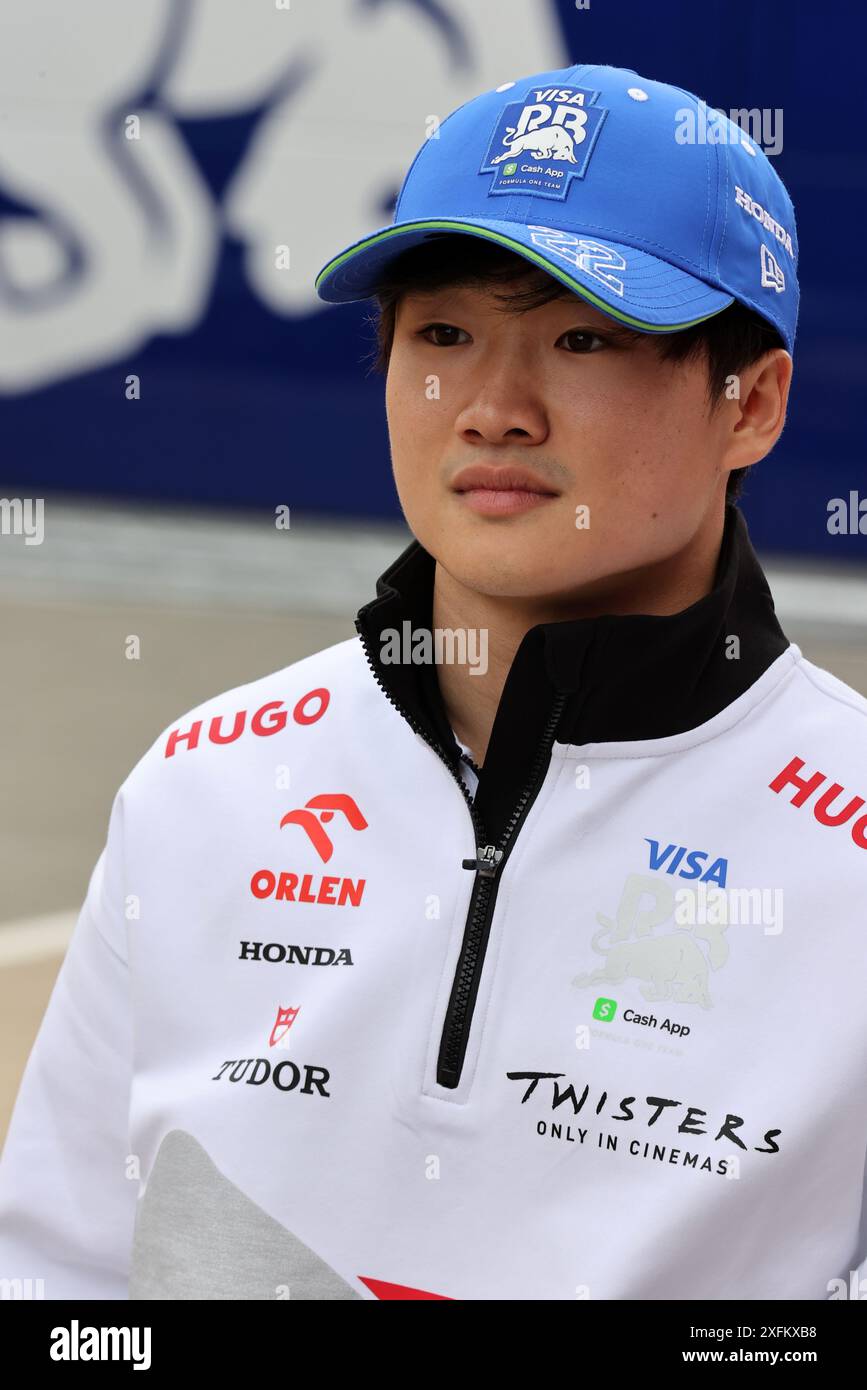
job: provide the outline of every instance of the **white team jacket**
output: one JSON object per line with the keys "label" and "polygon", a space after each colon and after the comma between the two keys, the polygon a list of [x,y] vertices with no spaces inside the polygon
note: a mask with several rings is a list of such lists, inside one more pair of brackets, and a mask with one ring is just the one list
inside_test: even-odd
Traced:
{"label": "white team jacket", "polygon": [[13,1294],[66,1298],[823,1299],[867,1294],[865,933],[867,929],[867,700],[805,658],[782,634],[740,511],[730,506],[714,590],[674,617],[622,616],[540,625],[525,636],[510,673],[478,781],[449,729],[432,667],[380,661],[386,629],[429,624],[433,559],[414,541],[377,582],[378,598],[358,612],[358,636],[201,704],[162,733],[120,787],[75,931],[23,1078],[0,1170],[0,1277]]}

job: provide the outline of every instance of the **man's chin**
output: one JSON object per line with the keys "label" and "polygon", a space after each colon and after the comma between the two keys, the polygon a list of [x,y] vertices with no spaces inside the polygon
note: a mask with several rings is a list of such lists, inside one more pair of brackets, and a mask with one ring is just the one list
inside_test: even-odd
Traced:
{"label": "man's chin", "polygon": [[[579,567],[562,565],[563,546],[549,537],[531,548],[505,543],[499,536],[494,546],[481,545],[471,548],[465,544],[455,544],[454,537],[434,556],[444,570],[463,588],[486,597],[531,603],[564,601],[590,579],[599,577],[597,569],[585,563]],[[552,567],[552,557],[557,557],[557,570]]]}

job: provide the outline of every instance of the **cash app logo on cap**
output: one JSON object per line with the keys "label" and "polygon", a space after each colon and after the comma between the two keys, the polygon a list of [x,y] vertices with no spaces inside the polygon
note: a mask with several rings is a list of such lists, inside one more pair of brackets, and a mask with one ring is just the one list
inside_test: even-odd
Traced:
{"label": "cash app logo on cap", "polygon": [[596,1000],[593,1011],[592,1017],[597,1020],[606,1021],[612,1021],[616,1013],[617,1007],[617,1001],[610,999],[601,997]]}

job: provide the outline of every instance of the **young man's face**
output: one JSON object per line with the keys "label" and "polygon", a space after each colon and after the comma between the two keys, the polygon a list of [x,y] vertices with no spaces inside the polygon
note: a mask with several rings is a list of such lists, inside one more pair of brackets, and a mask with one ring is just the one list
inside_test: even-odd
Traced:
{"label": "young man's face", "polygon": [[[412,533],[457,581],[481,593],[514,598],[564,600],[593,584],[601,594],[620,576],[671,556],[687,544],[702,525],[721,524],[728,467],[722,467],[736,403],[726,401],[717,413],[709,411],[706,359],[664,364],[647,334],[635,335],[573,295],[520,314],[504,312],[487,290],[460,287],[430,293],[406,292],[399,301],[385,393],[392,461],[400,501]],[[544,496],[515,493],[496,493],[474,490],[460,474],[467,469],[511,466],[530,470]],[[576,508],[589,508],[589,527],[576,528]]]}

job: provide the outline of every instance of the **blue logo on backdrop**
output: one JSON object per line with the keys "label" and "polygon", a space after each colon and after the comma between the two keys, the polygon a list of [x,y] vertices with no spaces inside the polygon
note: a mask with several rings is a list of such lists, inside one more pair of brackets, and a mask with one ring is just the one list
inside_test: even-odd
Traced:
{"label": "blue logo on backdrop", "polygon": [[567,195],[572,178],[584,176],[607,110],[591,105],[599,94],[577,87],[530,89],[521,100],[507,104],[500,115],[480,173],[495,173],[488,192],[492,195],[517,192],[561,200]]}

